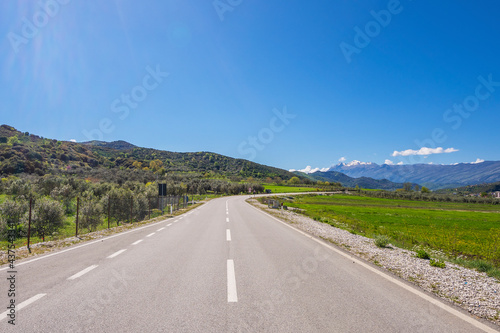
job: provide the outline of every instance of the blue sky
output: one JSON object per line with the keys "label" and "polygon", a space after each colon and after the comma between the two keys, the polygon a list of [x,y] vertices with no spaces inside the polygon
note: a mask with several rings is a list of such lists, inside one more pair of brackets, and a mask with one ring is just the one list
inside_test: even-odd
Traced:
{"label": "blue sky", "polygon": [[82,141],[101,139],[106,141],[125,140],[139,146],[175,151],[209,151],[283,168],[327,167],[341,160],[383,163],[452,163],[482,160],[500,160],[500,82],[498,2],[491,0],[474,4],[470,1],[325,1],[263,0],[113,1],[41,0],[37,1],[3,1],[0,5],[0,122],[48,138]]}

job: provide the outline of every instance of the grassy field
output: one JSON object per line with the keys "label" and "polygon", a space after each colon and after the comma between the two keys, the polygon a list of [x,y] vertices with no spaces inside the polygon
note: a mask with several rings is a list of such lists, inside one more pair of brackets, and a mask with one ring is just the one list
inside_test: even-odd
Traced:
{"label": "grassy field", "polygon": [[293,207],[303,209],[305,214],[317,220],[370,237],[378,235],[386,235],[390,237],[394,244],[406,248],[421,246],[442,251],[451,257],[462,257],[470,259],[485,259],[500,268],[500,214],[498,206],[479,204],[436,202],[385,199],[345,195],[334,195],[330,196],[301,196],[284,204]]}
{"label": "grassy field", "polygon": [[293,193],[310,192],[321,191],[323,190],[315,187],[285,186],[286,185],[263,184],[262,184],[267,191],[267,189],[272,190],[272,193]]}

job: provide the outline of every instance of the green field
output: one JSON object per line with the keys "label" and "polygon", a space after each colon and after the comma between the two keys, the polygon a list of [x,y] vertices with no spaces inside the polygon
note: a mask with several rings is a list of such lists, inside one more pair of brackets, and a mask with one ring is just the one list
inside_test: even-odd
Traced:
{"label": "green field", "polygon": [[390,237],[394,244],[407,248],[422,246],[441,251],[452,257],[460,256],[471,259],[485,259],[500,267],[500,211],[497,205],[401,200],[373,198],[360,196],[342,195],[332,195],[330,196],[300,196],[289,202],[284,203],[288,206],[303,209],[305,214],[317,220],[370,237],[378,235],[386,235]]}
{"label": "green field", "polygon": [[294,186],[277,185],[271,184],[262,184],[266,190],[272,190],[272,193],[296,193],[309,192],[324,191],[321,189],[316,187]]}

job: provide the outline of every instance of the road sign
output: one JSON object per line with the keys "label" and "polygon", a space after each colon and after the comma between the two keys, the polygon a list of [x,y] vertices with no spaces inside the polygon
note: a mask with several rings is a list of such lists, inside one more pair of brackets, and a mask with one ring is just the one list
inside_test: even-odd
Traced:
{"label": "road sign", "polygon": [[167,184],[158,184],[159,192],[159,196],[166,196],[167,194]]}

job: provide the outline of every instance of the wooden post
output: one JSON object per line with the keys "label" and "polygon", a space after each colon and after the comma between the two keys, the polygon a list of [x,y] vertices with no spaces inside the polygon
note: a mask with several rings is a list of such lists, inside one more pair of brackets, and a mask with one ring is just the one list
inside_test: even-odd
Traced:
{"label": "wooden post", "polygon": [[132,223],[133,206],[133,197],[131,194],[131,198],[130,213],[130,223]]}
{"label": "wooden post", "polygon": [[32,210],[32,198],[30,198],[29,215],[28,233],[27,234],[27,247],[29,251],[29,253],[31,253],[30,244],[30,232],[31,228]]}
{"label": "wooden post", "polygon": [[110,228],[110,197],[108,194],[108,206],[107,213],[108,215],[107,214],[108,229]]}
{"label": "wooden post", "polygon": [[78,237],[78,231],[79,215],[79,197],[77,197],[77,203],[76,220],[76,228],[75,237]]}

